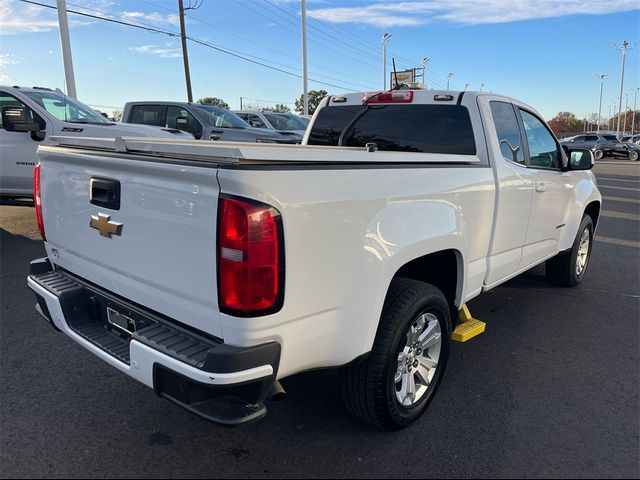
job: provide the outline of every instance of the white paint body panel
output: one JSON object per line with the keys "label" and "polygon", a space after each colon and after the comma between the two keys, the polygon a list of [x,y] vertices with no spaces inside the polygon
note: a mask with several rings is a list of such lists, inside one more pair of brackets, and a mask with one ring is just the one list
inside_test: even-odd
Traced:
{"label": "white paint body panel", "polygon": [[[342,365],[371,350],[385,296],[394,275],[408,262],[431,253],[452,249],[458,261],[456,306],[461,304],[571,246],[587,203],[601,200],[591,172],[549,172],[543,182],[552,184],[546,193],[534,193],[539,172],[510,162],[502,158],[488,104],[489,100],[512,101],[503,97],[476,93],[464,95],[463,104],[469,109],[476,138],[477,155],[468,157],[429,154],[373,153],[338,147],[283,146],[199,143],[192,164],[182,162],[192,147],[190,143],[146,142],[142,140],[120,140],[121,153],[82,151],[81,140],[74,147],[42,148],[42,186],[47,248],[51,261],[106,289],[185,324],[221,338],[232,346],[250,346],[274,340],[282,345],[279,379],[309,369]],[[218,193],[238,195],[270,204],[282,213],[285,253],[285,291],[283,308],[277,313],[257,318],[237,318],[218,312],[216,277],[216,227]],[[122,237],[104,238],[88,226],[90,216],[104,210],[88,203],[88,181],[93,175],[122,181],[122,206],[112,219],[124,224]],[[92,148],[114,149],[102,141],[92,143]],[[303,165],[328,160],[335,165]],[[131,153],[135,152],[154,152],[155,157]],[[182,153],[179,160],[170,157]]]}

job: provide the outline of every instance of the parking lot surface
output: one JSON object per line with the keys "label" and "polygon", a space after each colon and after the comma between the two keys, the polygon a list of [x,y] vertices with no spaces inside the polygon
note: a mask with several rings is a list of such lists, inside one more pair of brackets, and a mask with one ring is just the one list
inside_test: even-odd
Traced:
{"label": "parking lot surface", "polygon": [[573,290],[554,287],[544,281],[544,267],[538,267],[469,303],[473,316],[487,322],[487,332],[465,344],[455,344],[441,389],[423,418],[410,428],[393,434],[379,431],[350,416],[340,400],[337,370],[328,370],[298,375],[282,382],[289,395],[284,402],[268,404],[269,412],[264,421],[238,430],[214,426],[155,396],[151,390],[113,369],[46,324],[34,311],[34,297],[25,284],[30,260],[45,255],[31,207],[16,203],[0,205],[1,294],[0,333],[0,477],[381,477],[594,477],[637,478],[640,474],[639,460],[640,192],[640,162],[602,160],[595,169],[604,201],[589,270],[583,283]]}

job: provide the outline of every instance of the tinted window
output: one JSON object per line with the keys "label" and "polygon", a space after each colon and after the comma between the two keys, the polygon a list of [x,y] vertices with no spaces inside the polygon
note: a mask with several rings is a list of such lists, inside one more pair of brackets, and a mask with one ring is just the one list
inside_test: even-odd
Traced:
{"label": "tinted window", "polygon": [[[9,94],[4,92],[0,92],[0,110],[4,107],[22,107],[26,109],[26,121],[30,122],[38,123],[43,131],[46,127],[46,124],[42,118],[30,108],[21,101]],[[0,115],[0,128],[4,128],[2,122],[2,118]]]}
{"label": "tinted window", "polygon": [[574,142],[584,142],[586,137],[584,136],[578,136],[573,139]]}
{"label": "tinted window", "polygon": [[71,97],[52,91],[33,91],[25,93],[29,98],[37,103],[58,119],[66,122],[73,123],[105,124],[110,122],[99,113]]}
{"label": "tinted window", "polygon": [[490,105],[502,156],[508,160],[524,165],[525,162],[524,151],[522,147],[522,140],[518,122],[513,106],[509,103],[492,101]]}
{"label": "tinted window", "polygon": [[585,141],[589,142],[593,142],[598,141],[598,137],[594,135],[595,136],[587,136]]}
{"label": "tinted window", "polygon": [[245,119],[243,116],[243,120],[244,120],[251,126],[255,128],[268,128],[260,117],[254,114],[249,114]]}
{"label": "tinted window", "polygon": [[[192,133],[193,134],[201,133],[202,127],[196,118],[184,108],[176,106],[167,106],[166,122],[165,125],[169,128],[174,128],[184,130]],[[181,118],[182,123],[178,125],[177,118]]]}
{"label": "tinted window", "polygon": [[617,139],[615,135],[603,135],[603,138],[610,141],[616,141]]}
{"label": "tinted window", "polygon": [[554,138],[542,121],[526,111],[520,110],[526,136],[529,148],[529,166],[533,167],[554,168],[558,168],[560,164],[558,148]]}
{"label": "tinted window", "polygon": [[133,107],[130,122],[165,127],[165,107],[160,105],[138,105]]}
{"label": "tinted window", "polygon": [[364,147],[366,143],[376,143],[379,150],[471,155],[476,155],[475,141],[469,114],[465,107],[454,105],[350,105],[348,106],[334,106],[323,108],[319,113],[312,127],[308,143],[312,145],[340,145],[354,147]]}

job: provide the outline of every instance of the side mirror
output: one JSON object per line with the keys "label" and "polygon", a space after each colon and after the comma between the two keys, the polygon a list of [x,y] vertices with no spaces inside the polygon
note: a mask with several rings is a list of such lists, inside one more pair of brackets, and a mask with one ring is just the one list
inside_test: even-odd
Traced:
{"label": "side mirror", "polygon": [[593,151],[586,149],[577,149],[573,150],[570,150],[568,154],[568,170],[589,170],[593,168],[594,164],[594,160]]}
{"label": "side mirror", "polygon": [[1,111],[2,123],[6,131],[25,132],[38,132],[41,130],[40,125],[32,120],[25,107],[4,106]]}

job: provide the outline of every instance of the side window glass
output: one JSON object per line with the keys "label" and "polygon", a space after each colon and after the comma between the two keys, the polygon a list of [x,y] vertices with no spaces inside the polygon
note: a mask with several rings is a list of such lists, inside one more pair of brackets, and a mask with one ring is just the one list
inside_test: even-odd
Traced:
{"label": "side window glass", "polygon": [[596,142],[598,141],[598,137],[596,136],[587,136],[586,139],[587,142]]}
{"label": "side window glass", "polygon": [[267,128],[265,124],[259,116],[255,115],[248,115],[247,123],[249,123],[252,127],[257,128]]}
{"label": "side window glass", "polygon": [[139,105],[133,107],[130,123],[136,123],[159,126],[165,127],[165,122],[164,107],[160,105]]}
{"label": "side window glass", "polygon": [[523,165],[525,164],[525,159],[520,131],[516,115],[512,105],[504,102],[492,101],[490,106],[502,155],[507,160]]}
{"label": "side window glass", "polygon": [[[9,94],[5,92],[0,92],[0,112],[3,107],[22,107],[26,109],[27,115],[27,120],[29,120],[40,125],[40,127],[43,131],[46,127],[46,122],[35,112],[21,101]],[[0,116],[0,128],[4,128],[1,115]]]}
{"label": "side window glass", "polygon": [[577,143],[578,142],[584,142],[585,140],[585,136],[580,136],[576,137],[573,141]]}
{"label": "side window glass", "polygon": [[559,168],[560,162],[558,147],[552,135],[546,127],[543,122],[531,114],[521,109],[520,111],[528,144],[530,157],[529,162],[529,166],[533,167],[548,168]]}

